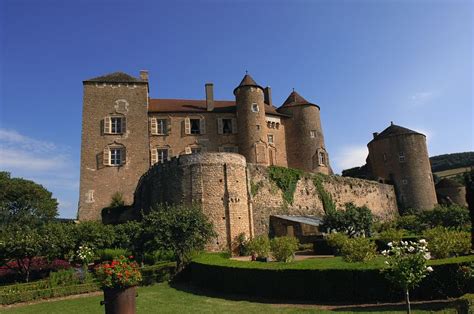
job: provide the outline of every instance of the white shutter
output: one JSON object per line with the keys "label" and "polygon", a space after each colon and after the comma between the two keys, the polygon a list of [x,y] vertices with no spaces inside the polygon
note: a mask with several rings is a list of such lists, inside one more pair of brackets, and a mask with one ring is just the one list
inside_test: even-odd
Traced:
{"label": "white shutter", "polygon": [[219,146],[218,149],[219,152],[224,152],[224,147],[223,146]]}
{"label": "white shutter", "polygon": [[200,120],[200,134],[206,134],[206,126],[205,119],[203,118],[201,119]]}
{"label": "white shutter", "polygon": [[122,154],[121,155],[121,165],[127,164],[126,163],[126,149],[125,147],[121,149]]}
{"label": "white shutter", "polygon": [[191,154],[192,152],[191,147],[187,146],[185,149],[185,154]]}
{"label": "white shutter", "polygon": [[169,135],[171,132],[171,119],[167,119],[165,120],[166,122],[166,135]]}
{"label": "white shutter", "polygon": [[191,133],[191,129],[190,120],[189,118],[185,118],[184,122],[185,124],[185,132],[183,132],[187,135],[189,135]]}
{"label": "white shutter", "polygon": [[222,118],[218,118],[217,121],[218,134],[223,134],[223,123]]}
{"label": "white shutter", "polygon": [[110,134],[111,132],[111,120],[110,116],[108,116],[104,118],[104,134]]}
{"label": "white shutter", "polygon": [[232,133],[234,134],[238,133],[237,124],[237,120],[236,118],[232,118]]}
{"label": "white shutter", "polygon": [[168,149],[168,160],[171,160],[173,153],[172,149]]}
{"label": "white shutter", "polygon": [[122,117],[121,122],[122,126],[121,124],[122,129],[121,129],[123,134],[127,133],[126,132],[126,117]]}
{"label": "white shutter", "polygon": [[157,150],[156,148],[152,148],[151,151],[151,163],[153,166],[156,162],[157,164],[158,159],[157,154]]}
{"label": "white shutter", "polygon": [[109,147],[106,147],[103,152],[103,164],[107,166],[111,165],[110,164],[110,151]]}
{"label": "white shutter", "polygon": [[158,133],[157,128],[157,119],[153,117],[151,118],[150,119],[150,130],[152,135],[156,135]]}

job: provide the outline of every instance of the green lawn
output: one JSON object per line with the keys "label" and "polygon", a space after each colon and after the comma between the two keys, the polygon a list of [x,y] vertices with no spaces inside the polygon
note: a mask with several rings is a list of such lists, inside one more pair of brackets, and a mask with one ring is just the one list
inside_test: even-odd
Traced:
{"label": "green lawn", "polygon": [[[384,267],[384,258],[379,256],[368,262],[350,263],[343,261],[341,257],[317,258],[312,258],[289,263],[275,262],[266,263],[264,262],[258,262],[240,261],[228,259],[223,253],[203,253],[194,259],[195,262],[205,264],[229,267],[241,268],[264,269],[378,269]],[[430,265],[435,265],[451,263],[474,262],[474,255],[436,260],[431,260],[427,263]]]}
{"label": "green lawn", "polygon": [[[192,293],[187,289],[176,289],[169,286],[166,282],[152,286],[138,288],[137,309],[137,313],[261,313],[330,313],[319,306],[313,305],[279,305],[245,301],[241,301],[226,299],[216,296],[209,296],[197,291],[197,293]],[[102,296],[95,296],[68,300],[44,302],[38,304],[9,308],[0,308],[0,312],[9,314],[18,313],[45,313],[52,314],[56,313],[60,314],[67,313],[104,313],[104,307],[98,304],[102,300]],[[399,306],[394,307],[380,306],[374,306],[365,309],[359,308],[335,308],[332,310],[341,313],[373,313],[377,312],[390,313],[405,313],[403,307]],[[419,305],[414,307],[416,313],[433,313],[433,310],[443,313],[456,313],[453,307],[431,306],[420,309]]]}

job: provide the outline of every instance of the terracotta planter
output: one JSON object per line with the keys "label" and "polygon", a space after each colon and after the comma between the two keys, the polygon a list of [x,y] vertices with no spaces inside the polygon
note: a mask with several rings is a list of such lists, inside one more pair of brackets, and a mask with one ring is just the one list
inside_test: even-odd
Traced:
{"label": "terracotta planter", "polygon": [[135,300],[137,295],[136,292],[136,286],[132,287],[119,289],[104,289],[104,300],[100,303],[105,305],[105,314],[136,314],[136,304]]}

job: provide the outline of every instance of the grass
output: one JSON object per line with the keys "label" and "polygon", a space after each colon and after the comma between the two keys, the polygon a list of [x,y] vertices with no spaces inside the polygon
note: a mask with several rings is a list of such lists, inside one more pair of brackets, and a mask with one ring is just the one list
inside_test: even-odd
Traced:
{"label": "grass", "polygon": [[[185,287],[172,288],[167,282],[151,286],[138,288],[137,307],[137,313],[328,313],[335,311],[342,313],[372,313],[376,312],[391,313],[405,313],[403,305],[375,305],[367,307],[344,307],[332,306],[331,312],[327,307],[308,304],[275,304],[226,299],[218,296],[212,296],[206,295],[201,292],[191,291]],[[0,312],[9,314],[32,313],[64,314],[71,313],[104,313],[104,307],[98,303],[104,298],[100,296],[93,296],[66,300],[45,302],[36,304],[9,308],[0,308]],[[441,313],[457,313],[451,304],[434,305],[430,304],[422,306],[414,305],[414,313],[432,313],[437,310]]]}
{"label": "grass", "polygon": [[[276,262],[264,263],[266,262],[253,262],[232,260],[227,258],[225,254],[221,253],[204,253],[193,260],[198,263],[205,264],[227,267],[236,268],[267,269],[293,269],[297,270],[320,269],[381,269],[384,265],[384,258],[379,256],[372,260],[367,262],[350,263],[343,261],[341,257],[319,258],[312,258],[298,261],[294,261],[290,263]],[[474,262],[474,255],[436,260],[431,260],[427,263],[430,265],[436,265],[452,263],[470,262]]]}

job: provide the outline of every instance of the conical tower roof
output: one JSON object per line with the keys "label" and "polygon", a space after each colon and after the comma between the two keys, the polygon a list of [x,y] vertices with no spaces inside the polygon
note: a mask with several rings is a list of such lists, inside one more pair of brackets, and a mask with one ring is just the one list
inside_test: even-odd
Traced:
{"label": "conical tower roof", "polygon": [[279,109],[292,107],[306,105],[310,105],[315,106],[319,108],[319,106],[308,101],[295,91],[293,90],[285,101]]}
{"label": "conical tower roof", "polygon": [[253,87],[257,87],[263,90],[263,88],[255,82],[255,80],[248,74],[246,74],[243,78],[241,82],[234,90],[234,96],[236,91],[236,90],[241,87],[248,86]]}
{"label": "conical tower roof", "polygon": [[388,127],[386,129],[376,136],[374,138],[372,141],[400,135],[415,134],[424,136],[426,136],[420,133],[401,126],[393,124],[393,122],[390,123],[392,124]]}

